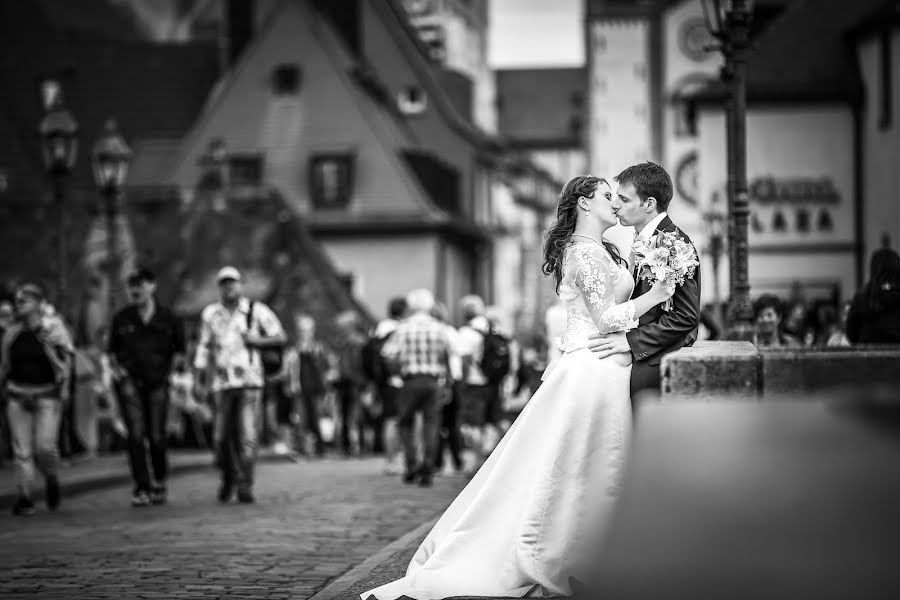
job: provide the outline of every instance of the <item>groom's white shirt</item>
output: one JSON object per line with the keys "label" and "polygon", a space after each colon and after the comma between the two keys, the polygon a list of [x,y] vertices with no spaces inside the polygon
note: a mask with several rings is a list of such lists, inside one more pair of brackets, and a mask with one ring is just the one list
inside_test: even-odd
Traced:
{"label": "groom's white shirt", "polygon": [[645,242],[649,241],[649,239],[653,234],[661,221],[667,216],[667,212],[664,211],[658,215],[648,223],[644,227],[639,233],[639,237]]}

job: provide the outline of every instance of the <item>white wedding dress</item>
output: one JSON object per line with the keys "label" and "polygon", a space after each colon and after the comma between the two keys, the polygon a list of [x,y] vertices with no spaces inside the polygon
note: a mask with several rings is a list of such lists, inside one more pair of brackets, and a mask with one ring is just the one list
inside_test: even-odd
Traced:
{"label": "white wedding dress", "polygon": [[567,308],[566,352],[545,371],[544,382],[478,472],[443,514],[416,552],[403,578],[361,594],[362,599],[392,600],[404,596],[419,600],[464,596],[510,597],[571,595],[570,576],[583,580],[581,568],[590,559],[618,491],[631,425],[631,410],[629,392],[630,356],[619,354],[600,360],[584,347],[591,333],[623,332],[637,326],[630,297],[634,283],[628,269],[615,263],[604,247],[592,242],[575,242],[565,250],[564,276],[558,291]]}

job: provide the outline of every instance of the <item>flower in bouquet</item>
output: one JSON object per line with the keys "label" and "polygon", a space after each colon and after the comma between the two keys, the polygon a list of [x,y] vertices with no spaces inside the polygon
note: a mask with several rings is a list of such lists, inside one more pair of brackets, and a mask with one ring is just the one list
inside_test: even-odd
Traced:
{"label": "flower in bouquet", "polygon": [[[683,285],[686,279],[692,278],[699,263],[697,252],[693,244],[680,235],[677,230],[670,232],[659,232],[651,237],[646,241],[639,239],[635,240],[632,250],[638,270],[638,279],[644,279],[654,283],[661,281]],[[670,311],[672,304],[671,297],[662,306],[663,310]]]}

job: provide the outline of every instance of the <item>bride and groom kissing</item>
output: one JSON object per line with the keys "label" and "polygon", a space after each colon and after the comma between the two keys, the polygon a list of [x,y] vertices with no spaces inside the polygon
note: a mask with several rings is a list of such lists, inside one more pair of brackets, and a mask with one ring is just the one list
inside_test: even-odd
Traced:
{"label": "bride and groom kissing", "polygon": [[668,231],[691,243],[666,214],[674,190],[668,173],[655,163],[642,163],[625,169],[611,181],[589,175],[573,178],[559,195],[556,220],[547,232],[542,269],[555,280],[557,294],[567,307],[564,353],[545,373],[541,385],[484,464],[437,521],[412,558],[404,577],[362,594],[362,599],[392,600],[403,597],[426,600],[463,596],[502,597],[571,596],[573,581],[587,582],[604,532],[613,516],[632,429],[632,397],[660,387],[660,360],[666,354],[694,342],[699,322],[700,275],[697,269],[681,285],[639,277],[634,255],[625,256],[603,235],[617,223],[635,228],[635,240]]}

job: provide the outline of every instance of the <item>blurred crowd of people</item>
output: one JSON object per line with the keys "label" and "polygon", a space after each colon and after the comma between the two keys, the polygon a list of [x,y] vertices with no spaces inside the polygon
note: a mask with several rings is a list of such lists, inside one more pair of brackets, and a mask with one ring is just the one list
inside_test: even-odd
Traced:
{"label": "blurred crowd of people", "polygon": [[[0,333],[3,337],[0,383],[5,407],[0,420],[0,460],[13,460],[20,496],[12,511],[19,516],[35,512],[32,498],[37,469],[44,477],[48,508],[59,505],[58,471],[61,458],[90,457],[105,451],[127,451],[133,482],[131,504],[140,507],[167,502],[168,448],[173,445],[212,449],[221,475],[219,501],[253,502],[254,463],[260,446],[293,459],[322,457],[330,452],[347,456],[384,455],[384,473],[428,485],[435,470],[474,472],[540,381],[544,362],[539,342],[523,353],[478,296],[465,296],[458,307],[465,320],[458,330],[448,323],[448,309],[423,289],[389,302],[388,317],[368,332],[357,312],[338,313],[334,339],[319,339],[315,319],[298,308],[288,329],[265,303],[245,296],[241,271],[228,265],[217,272],[220,300],[204,308],[196,327],[189,327],[169,309],[157,303],[155,273],[141,267],[125,280],[130,304],[115,314],[103,336],[104,347],[74,348],[71,331],[35,284],[19,285],[11,302],[0,302]],[[432,385],[398,361],[408,349],[396,346],[395,333],[424,318],[439,328],[446,339]],[[410,390],[433,390],[410,399]]]}

